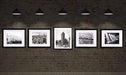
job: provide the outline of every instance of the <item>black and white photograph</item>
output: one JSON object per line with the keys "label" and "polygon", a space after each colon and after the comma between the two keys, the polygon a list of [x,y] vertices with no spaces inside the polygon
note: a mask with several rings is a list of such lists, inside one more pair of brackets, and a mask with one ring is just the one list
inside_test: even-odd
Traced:
{"label": "black and white photograph", "polygon": [[79,29],[75,29],[75,39],[76,43],[75,41],[75,47],[97,47],[97,30],[91,30]]}
{"label": "black and white photograph", "polygon": [[122,47],[123,45],[123,30],[101,30],[101,47]]}
{"label": "black and white photograph", "polygon": [[3,29],[3,47],[25,47],[25,29]]}
{"label": "black and white photograph", "polygon": [[29,47],[50,47],[50,29],[29,29]]}
{"label": "black and white photograph", "polygon": [[54,28],[54,49],[72,49],[72,28]]}

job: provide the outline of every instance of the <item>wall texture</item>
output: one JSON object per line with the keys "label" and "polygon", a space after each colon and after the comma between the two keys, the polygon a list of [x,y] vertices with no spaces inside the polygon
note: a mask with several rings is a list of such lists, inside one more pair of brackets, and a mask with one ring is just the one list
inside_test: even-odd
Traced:
{"label": "wall texture", "polygon": [[[0,53],[0,72],[125,72],[126,70],[126,37],[125,39],[126,32],[125,27],[126,29],[126,1],[124,0],[0,0]],[[51,48],[28,48],[28,45],[26,44],[26,48],[2,48],[2,29],[4,28],[26,28],[26,30],[29,28],[50,28],[52,29],[51,44]],[[73,33],[75,28],[94,29],[98,29],[98,48],[74,48],[74,43],[73,46],[73,50],[53,50],[53,27],[72,27],[73,29]],[[124,48],[100,48],[100,29],[124,29]],[[86,6],[91,13],[91,15],[89,16],[81,16],[79,12],[85,8]],[[65,16],[57,16],[58,12],[61,8],[65,8],[69,15]],[[35,16],[34,13],[38,8],[40,8],[45,12],[45,16]],[[109,8],[114,12],[114,16],[105,16],[103,15],[104,11],[108,8]],[[22,12],[22,16],[14,16],[13,17],[12,12],[15,8],[17,8]],[[28,39],[26,39],[26,43],[27,43]],[[73,40],[73,44],[74,42],[76,40]],[[26,38],[27,38],[27,34],[26,33]]]}

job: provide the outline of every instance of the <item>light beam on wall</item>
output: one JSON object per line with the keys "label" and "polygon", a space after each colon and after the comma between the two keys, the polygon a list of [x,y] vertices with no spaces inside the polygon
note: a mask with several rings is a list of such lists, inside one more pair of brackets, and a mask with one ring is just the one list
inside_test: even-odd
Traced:
{"label": "light beam on wall", "polygon": [[59,12],[58,15],[67,15],[67,13],[64,9],[63,7]]}
{"label": "light beam on wall", "polygon": [[35,15],[44,15],[44,12],[39,8],[35,13]]}
{"label": "light beam on wall", "polygon": [[12,15],[19,16],[17,15],[21,15],[21,12],[16,8],[12,13]]}
{"label": "light beam on wall", "polygon": [[104,15],[108,16],[113,15],[113,12],[108,8],[104,13]]}
{"label": "light beam on wall", "polygon": [[90,15],[90,13],[87,9],[86,7],[83,11],[82,9],[81,15]]}

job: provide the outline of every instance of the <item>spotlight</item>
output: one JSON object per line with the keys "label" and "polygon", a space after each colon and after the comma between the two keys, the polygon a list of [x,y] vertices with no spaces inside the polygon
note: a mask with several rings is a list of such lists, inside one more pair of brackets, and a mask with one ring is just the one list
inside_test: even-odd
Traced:
{"label": "spotlight", "polygon": [[81,15],[90,15],[90,13],[87,9],[86,7],[83,11],[82,9]]}
{"label": "spotlight", "polygon": [[21,15],[21,12],[16,8],[12,13],[12,15],[17,15],[15,16]]}
{"label": "spotlight", "polygon": [[104,13],[104,15],[111,16],[109,15],[113,15],[112,11],[108,8]]}
{"label": "spotlight", "polygon": [[63,7],[59,12],[58,15],[67,15],[67,13],[64,9]]}
{"label": "spotlight", "polygon": [[39,8],[35,13],[35,15],[44,15],[44,12]]}

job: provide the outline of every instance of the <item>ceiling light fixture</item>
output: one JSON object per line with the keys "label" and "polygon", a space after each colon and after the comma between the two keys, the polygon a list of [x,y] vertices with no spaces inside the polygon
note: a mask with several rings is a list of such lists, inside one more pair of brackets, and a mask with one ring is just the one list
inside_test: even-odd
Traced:
{"label": "ceiling light fixture", "polygon": [[64,9],[63,7],[59,12],[58,15],[67,15],[67,13]]}
{"label": "ceiling light fixture", "polygon": [[35,15],[44,15],[44,12],[39,8],[35,13]]}
{"label": "ceiling light fixture", "polygon": [[87,9],[86,7],[83,11],[82,9],[81,15],[90,15],[90,13]]}
{"label": "ceiling light fixture", "polygon": [[16,8],[12,13],[12,15],[17,15],[15,16],[21,15],[21,12]]}
{"label": "ceiling light fixture", "polygon": [[111,16],[109,15],[113,15],[112,11],[108,8],[104,13],[104,15]]}

